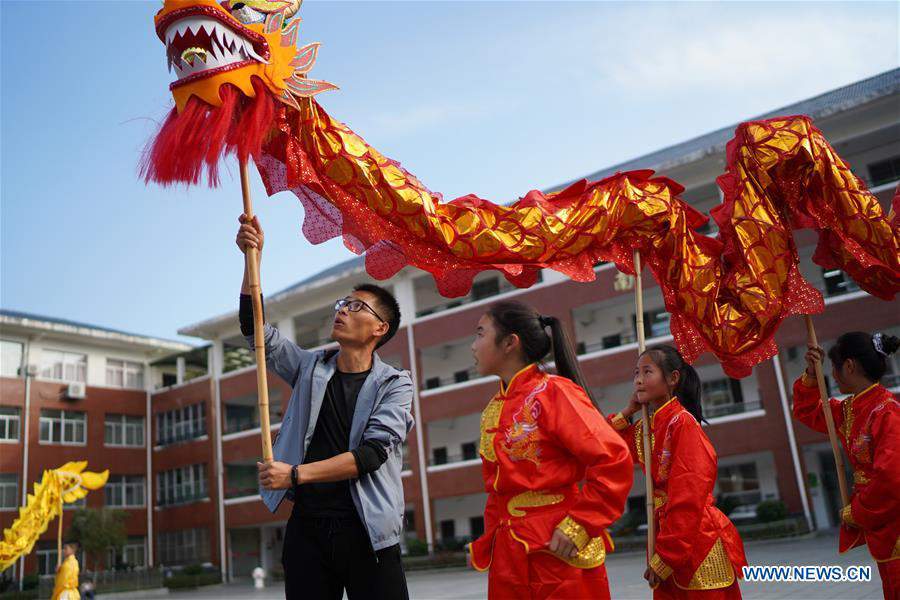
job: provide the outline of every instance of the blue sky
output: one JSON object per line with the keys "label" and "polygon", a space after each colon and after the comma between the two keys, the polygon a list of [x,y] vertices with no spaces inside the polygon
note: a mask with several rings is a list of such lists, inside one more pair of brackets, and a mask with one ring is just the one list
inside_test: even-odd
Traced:
{"label": "blue sky", "polygon": [[[890,3],[348,2],[307,0],[302,9],[301,42],[323,42],[313,76],[337,83],[342,89],[318,96],[322,105],[383,153],[400,161],[429,187],[448,199],[471,192],[501,202],[553,185],[898,66],[898,4]],[[144,144],[171,106],[163,48],[151,26],[159,1],[44,2],[1,0],[0,5],[0,137],[0,306],[175,339],[180,327],[236,308],[243,261],[233,242],[241,201],[234,164],[219,187],[166,190],[142,184],[135,169]],[[338,240],[312,247],[301,235],[302,206],[287,192],[267,199],[254,172],[254,204],[268,235],[262,272],[263,291],[271,293],[351,256]]]}

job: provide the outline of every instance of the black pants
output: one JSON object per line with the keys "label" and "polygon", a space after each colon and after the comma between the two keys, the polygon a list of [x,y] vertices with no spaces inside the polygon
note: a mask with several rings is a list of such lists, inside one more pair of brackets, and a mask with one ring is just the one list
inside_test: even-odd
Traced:
{"label": "black pants", "polygon": [[329,518],[301,518],[292,513],[287,525],[282,558],[285,577],[286,600],[341,600],[345,589],[350,600],[408,600],[408,593],[399,544],[374,552],[367,533],[358,518],[339,519]]}

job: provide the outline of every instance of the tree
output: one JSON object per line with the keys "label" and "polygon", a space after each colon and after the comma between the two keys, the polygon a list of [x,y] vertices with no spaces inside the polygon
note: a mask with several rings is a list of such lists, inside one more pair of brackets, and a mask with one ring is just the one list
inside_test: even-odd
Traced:
{"label": "tree", "polygon": [[86,555],[85,563],[91,560],[96,570],[108,549],[112,547],[119,553],[127,538],[125,524],[128,514],[121,510],[84,508],[78,510],[74,513],[71,525],[68,530],[67,537],[80,543]]}

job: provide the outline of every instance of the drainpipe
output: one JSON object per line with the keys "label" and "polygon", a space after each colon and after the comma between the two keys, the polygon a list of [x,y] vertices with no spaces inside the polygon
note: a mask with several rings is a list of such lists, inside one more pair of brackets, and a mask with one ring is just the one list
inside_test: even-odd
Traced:
{"label": "drainpipe", "polygon": [[[25,371],[25,380],[23,426],[23,453],[21,506],[27,506],[28,487],[29,481],[28,475],[30,437],[30,410],[31,384],[37,370],[36,366],[32,366],[29,362],[31,346],[31,337],[24,343],[22,367]],[[20,557],[19,573],[19,590],[24,591],[25,563],[25,556]]]}
{"label": "drainpipe", "polygon": [[789,407],[784,375],[779,353],[773,357],[773,366],[777,381],[782,410],[792,458],[798,490],[800,494],[808,530],[813,531],[813,524],[804,474],[800,462],[797,444],[791,421],[791,411]]}
{"label": "drainpipe", "polygon": [[152,458],[153,449],[152,432],[152,373],[149,364],[145,370],[146,416],[145,436],[146,452],[146,500],[148,556],[148,568],[153,568],[155,562],[154,557],[153,496],[153,481]]}
{"label": "drainpipe", "polygon": [[221,408],[221,394],[220,387],[221,365],[218,354],[218,345],[215,341],[208,350],[208,369],[212,394],[214,427],[214,466],[216,473],[218,516],[218,529],[220,568],[223,581],[231,581],[230,573],[226,566],[226,538],[223,471],[224,471],[223,458]]}
{"label": "drainpipe", "polygon": [[413,402],[418,463],[426,536],[426,541],[429,554],[433,554],[434,546],[431,517],[430,497],[428,485],[426,461],[424,448],[423,423],[419,394],[419,380],[417,370],[417,360],[414,337],[413,324],[409,322],[407,326],[408,350],[410,362],[410,371],[413,384]]}

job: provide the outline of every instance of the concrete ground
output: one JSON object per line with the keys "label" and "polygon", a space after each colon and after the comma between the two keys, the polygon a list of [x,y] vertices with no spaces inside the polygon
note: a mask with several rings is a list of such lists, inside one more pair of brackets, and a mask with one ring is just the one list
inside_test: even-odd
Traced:
{"label": "concrete ground", "polygon": [[[740,583],[744,599],[814,599],[819,600],[834,599],[849,600],[882,598],[881,585],[875,564],[864,548],[854,550],[844,555],[837,555],[837,537],[831,533],[795,539],[746,543],[747,558],[752,565],[802,565],[831,566],[872,565],[874,578],[868,583]],[[446,569],[408,573],[410,597],[416,600],[467,599],[477,600],[487,598],[487,574],[461,569]],[[648,599],[652,596],[643,579],[644,557],[642,553],[615,553],[606,558],[612,596],[614,600]],[[283,589],[277,586],[255,591],[248,582],[197,589],[192,592],[181,592],[164,595],[171,599],[228,599],[273,600],[283,598]],[[127,598],[160,597],[136,594]]]}

